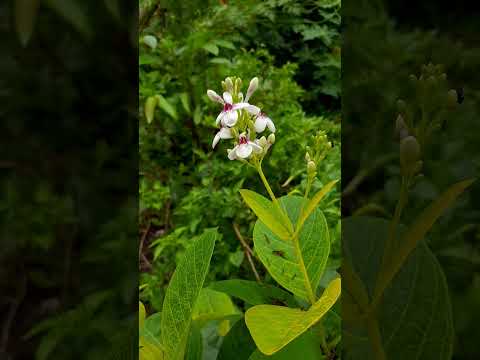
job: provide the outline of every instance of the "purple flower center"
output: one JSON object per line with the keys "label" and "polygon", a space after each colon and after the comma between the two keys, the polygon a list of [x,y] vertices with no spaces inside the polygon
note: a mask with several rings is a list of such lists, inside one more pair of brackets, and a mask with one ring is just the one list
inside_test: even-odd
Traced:
{"label": "purple flower center", "polygon": [[232,104],[225,103],[224,106],[223,111],[226,112],[232,110],[233,106]]}
{"label": "purple flower center", "polygon": [[247,144],[248,142],[247,138],[244,136],[240,136],[239,139],[239,144]]}

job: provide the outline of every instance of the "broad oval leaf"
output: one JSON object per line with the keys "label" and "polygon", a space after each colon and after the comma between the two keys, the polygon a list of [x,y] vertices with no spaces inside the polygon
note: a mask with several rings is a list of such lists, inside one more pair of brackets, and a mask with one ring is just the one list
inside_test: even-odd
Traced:
{"label": "broad oval leaf", "polygon": [[245,315],[246,324],[259,350],[266,355],[272,355],[300,336],[320,320],[335,303],[339,297],[341,292],[341,282],[340,278],[335,278],[325,290],[320,299],[307,311],[285,307],[269,305],[260,305],[250,308]]}
{"label": "broad oval leaf", "polygon": [[227,294],[207,288],[203,288],[199,295],[192,313],[192,318],[200,327],[207,322],[211,320],[221,320],[220,328],[230,329],[230,322],[229,318],[237,316],[237,318],[243,316],[233,303],[231,299]]}
{"label": "broad oval leaf", "polygon": [[171,280],[166,292],[162,313],[161,332],[162,344],[165,348],[168,360],[183,360],[191,325],[193,309],[202,288],[208,269],[217,235],[216,230],[208,230],[188,247]]}
{"label": "broad oval leaf", "polygon": [[275,286],[246,280],[233,279],[231,280],[226,280],[215,282],[210,284],[209,287],[217,291],[223,292],[233,297],[238,298],[251,305],[272,304],[275,302],[280,302],[290,307],[294,307],[298,305],[291,294]]}
{"label": "broad oval leaf", "polygon": [[[417,245],[385,291],[377,309],[377,314],[381,340],[388,360],[419,359],[450,360],[452,355],[453,327],[449,295],[446,280],[438,262],[423,240]],[[352,265],[350,269],[363,284],[369,298],[373,297],[376,282],[380,272],[385,240],[388,236],[389,222],[384,219],[368,217],[352,217],[342,221],[342,241],[344,261]],[[373,355],[366,323],[355,317],[349,316],[343,318],[343,341],[346,360],[356,360],[373,359]],[[346,298],[342,305],[342,312],[352,314],[358,313],[358,304],[364,303],[362,299],[356,299],[354,293],[352,298]],[[404,227],[399,233],[399,238],[406,232]],[[348,288],[347,280],[344,278],[344,286]]]}
{"label": "broad oval leaf", "polygon": [[320,338],[318,334],[311,330],[308,330],[296,339],[294,340],[282,349],[271,356],[264,355],[257,349],[247,360],[290,360],[294,359],[303,360],[321,360],[326,359],[321,350]]}
{"label": "broad oval leaf", "polygon": [[244,321],[241,320],[236,322],[225,337],[224,339],[218,355],[217,360],[248,360],[250,356],[256,349],[255,344],[248,330]]}
{"label": "broad oval leaf", "polygon": [[[330,250],[329,229],[325,218],[321,210],[315,209],[305,221],[301,231],[298,235],[298,248],[293,241],[283,241],[259,219],[255,225],[253,234],[255,249],[261,261],[275,280],[282,286],[301,298],[310,300],[311,294],[315,294],[327,262]],[[303,197],[293,196],[286,196],[279,200],[286,210],[292,223],[297,223],[303,201]]]}
{"label": "broad oval leaf", "polygon": [[247,204],[253,211],[257,216],[262,223],[266,225],[269,229],[281,239],[286,240],[290,239],[291,234],[288,229],[287,225],[282,222],[282,217],[274,206],[271,201],[253,191],[242,189],[241,188],[240,193],[242,197]]}

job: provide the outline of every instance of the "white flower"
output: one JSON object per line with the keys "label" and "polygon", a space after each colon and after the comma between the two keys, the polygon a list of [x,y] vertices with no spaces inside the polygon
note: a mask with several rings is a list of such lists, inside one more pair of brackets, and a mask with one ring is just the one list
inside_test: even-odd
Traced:
{"label": "white flower", "polygon": [[224,127],[220,129],[215,136],[212,144],[212,148],[216,148],[215,147],[221,139],[229,139],[233,137],[233,135],[230,129],[231,128],[226,128]]}
{"label": "white flower", "polygon": [[223,100],[217,93],[212,90],[208,90],[207,93],[208,97],[213,101],[221,103],[224,107],[222,111],[218,116],[216,120],[217,126],[220,122],[224,126],[233,127],[236,123],[238,119],[238,114],[237,110],[245,109],[247,111],[251,114],[256,115],[260,113],[260,109],[257,107],[248,103],[248,102],[233,103],[232,95],[228,92],[223,92]]}
{"label": "white flower", "polygon": [[261,112],[257,115],[254,126],[257,133],[260,133],[264,131],[267,126],[273,134],[276,130],[275,126],[273,122],[265,113]]}
{"label": "white flower", "polygon": [[261,153],[264,149],[255,142],[250,141],[247,135],[244,133],[239,136],[239,143],[232,149],[227,150],[228,154],[228,158],[231,160],[240,159],[246,159],[250,157],[252,153]]}
{"label": "white flower", "polygon": [[259,82],[257,77],[254,77],[250,82],[245,99],[246,102],[249,102],[248,101],[255,91],[257,90],[258,86],[258,82]]}

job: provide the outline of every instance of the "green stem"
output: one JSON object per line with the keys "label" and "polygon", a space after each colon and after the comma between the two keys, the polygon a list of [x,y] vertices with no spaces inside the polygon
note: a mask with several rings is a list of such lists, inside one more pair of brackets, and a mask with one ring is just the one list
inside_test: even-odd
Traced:
{"label": "green stem", "polygon": [[280,214],[284,219],[285,224],[289,227],[289,231],[293,233],[293,231],[291,223],[287,215],[277,199],[270,186],[264,174],[262,169],[261,162],[257,160],[256,164],[256,168],[265,187],[272,201],[275,205],[280,213]]}
{"label": "green stem", "polygon": [[385,351],[383,347],[380,330],[376,316],[372,316],[375,314],[371,314],[371,315],[367,320],[368,333],[375,359],[378,360],[386,360],[386,356]]}

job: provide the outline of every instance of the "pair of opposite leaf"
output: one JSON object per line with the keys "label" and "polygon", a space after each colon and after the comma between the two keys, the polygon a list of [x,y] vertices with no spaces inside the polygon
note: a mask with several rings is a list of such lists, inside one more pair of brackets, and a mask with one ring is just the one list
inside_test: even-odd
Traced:
{"label": "pair of opposite leaf", "polygon": [[271,202],[257,193],[247,190],[241,190],[242,197],[258,217],[253,234],[256,251],[260,259],[274,279],[281,285],[299,297],[309,301],[312,305],[308,311],[288,307],[269,305],[258,305],[251,308],[245,313],[245,320],[248,328],[259,350],[266,355],[272,355],[300,336],[320,320],[336,302],[341,292],[341,281],[338,277],[330,283],[318,301],[316,295],[329,255],[330,245],[327,224],[322,212],[316,208],[321,200],[333,187],[337,181],[332,181],[323,188],[310,200],[306,204],[303,198],[292,196],[283,197],[279,201],[280,205],[286,212],[290,220],[296,224],[295,228],[281,222],[278,212]]}

